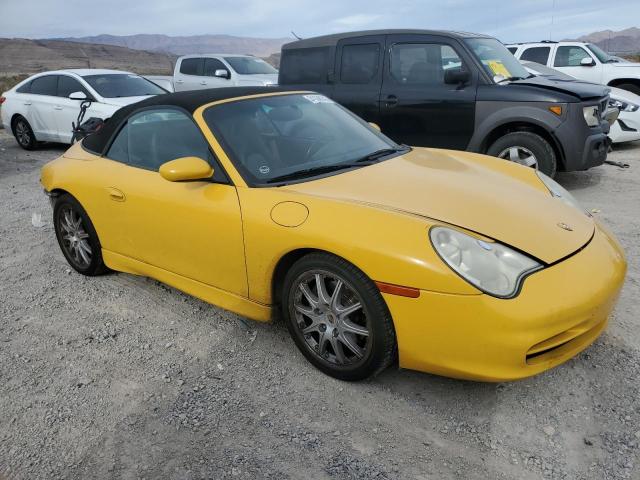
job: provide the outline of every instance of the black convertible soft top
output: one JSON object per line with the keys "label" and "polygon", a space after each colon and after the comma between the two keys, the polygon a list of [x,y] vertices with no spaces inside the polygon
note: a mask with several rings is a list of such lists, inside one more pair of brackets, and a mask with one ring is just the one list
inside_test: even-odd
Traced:
{"label": "black convertible soft top", "polygon": [[87,136],[82,143],[84,148],[99,155],[103,154],[111,138],[120,128],[124,121],[137,111],[153,107],[177,107],[185,110],[191,114],[202,105],[217,101],[245,96],[267,93],[289,92],[293,88],[281,87],[269,87],[250,86],[248,87],[231,87],[181,92],[158,95],[142,101],[123,107],[115,112],[112,117],[105,122],[103,127],[97,133]]}

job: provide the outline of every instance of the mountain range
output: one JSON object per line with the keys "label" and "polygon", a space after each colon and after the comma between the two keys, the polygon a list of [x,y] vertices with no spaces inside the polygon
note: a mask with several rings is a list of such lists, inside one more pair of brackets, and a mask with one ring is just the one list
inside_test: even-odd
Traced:
{"label": "mountain range", "polygon": [[56,39],[61,41],[101,44],[118,46],[132,49],[166,53],[176,55],[181,55],[197,53],[227,53],[250,54],[262,57],[267,57],[280,51],[282,45],[293,39],[287,38],[278,38],[280,39],[243,37],[224,35],[171,36],[159,34],[141,34],[121,36],[103,34],[89,37],[70,37]]}
{"label": "mountain range", "polygon": [[636,54],[640,53],[640,28],[634,27],[618,31],[606,30],[595,32],[580,37],[576,40],[594,43],[607,52],[615,54]]}

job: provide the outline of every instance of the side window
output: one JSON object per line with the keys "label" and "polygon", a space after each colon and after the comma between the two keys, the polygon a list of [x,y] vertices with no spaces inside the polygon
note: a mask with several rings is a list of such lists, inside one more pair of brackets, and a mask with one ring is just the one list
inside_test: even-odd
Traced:
{"label": "side window", "polygon": [[510,52],[511,53],[515,55],[516,51],[517,51],[518,47],[507,47],[507,48]]}
{"label": "side window", "polygon": [[34,79],[31,83],[31,92],[29,93],[41,95],[57,96],[57,90],[58,76],[54,75],[47,75]]}
{"label": "side window", "polygon": [[188,58],[181,61],[180,69],[180,73],[187,75],[191,75],[202,76],[202,58]]}
{"label": "side window", "polygon": [[216,70],[222,69],[228,71],[228,69],[219,59],[213,58],[204,58],[204,76],[208,76],[213,77]]}
{"label": "side window", "polygon": [[214,180],[223,181],[225,176],[221,168],[217,166],[207,142],[193,120],[184,112],[174,109],[155,109],[141,112],[130,117],[111,145],[106,156],[111,159],[148,170],[157,171],[162,164],[181,157],[194,156],[204,159],[214,166]]}
{"label": "side window", "polygon": [[28,82],[23,85],[16,90],[17,93],[30,93],[31,91],[31,87],[32,81]]}
{"label": "side window", "polygon": [[70,94],[79,91],[84,92],[89,98],[90,95],[86,88],[76,79],[65,75],[59,76],[57,91],[57,96],[61,97],[68,98]]}
{"label": "side window", "polygon": [[342,48],[341,70],[340,77],[341,82],[347,84],[367,84],[371,82],[377,74],[379,62],[380,49],[380,45],[376,43],[368,44],[346,45]]}
{"label": "side window", "polygon": [[526,49],[521,55],[520,60],[534,62],[539,64],[546,65],[547,64],[550,52],[550,47],[532,47]]}
{"label": "side window", "polygon": [[581,46],[561,46],[557,48],[554,64],[554,66],[559,67],[580,66],[581,59],[588,58],[592,58]]}
{"label": "side window", "polygon": [[314,48],[292,49],[284,50],[281,62],[280,73],[280,79],[283,84],[326,84],[329,68],[329,59],[331,51],[329,47],[316,47]]}
{"label": "side window", "polygon": [[390,75],[395,81],[404,85],[444,85],[444,71],[453,68],[462,68],[462,60],[450,45],[434,44],[394,44],[391,50]]}

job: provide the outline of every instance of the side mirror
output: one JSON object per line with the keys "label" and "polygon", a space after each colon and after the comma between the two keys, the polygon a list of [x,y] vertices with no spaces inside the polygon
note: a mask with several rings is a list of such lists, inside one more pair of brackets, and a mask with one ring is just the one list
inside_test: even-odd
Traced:
{"label": "side mirror", "polygon": [[582,66],[593,66],[595,65],[595,61],[590,57],[585,57],[581,59],[580,64]]}
{"label": "side mirror", "polygon": [[68,98],[72,100],[86,100],[88,99],[86,94],[84,92],[80,91],[76,91],[71,93]]}
{"label": "side mirror", "polygon": [[470,81],[471,75],[469,71],[461,68],[453,68],[445,70],[444,75],[444,80],[445,84],[456,85],[460,85],[465,84]]}
{"label": "side mirror", "polygon": [[229,79],[230,77],[231,76],[229,71],[225,69],[218,69],[214,71],[214,77]]}
{"label": "side mirror", "polygon": [[368,123],[370,126],[378,131],[381,131],[381,129],[379,125],[373,122],[368,122]]}
{"label": "side mirror", "polygon": [[205,180],[211,178],[214,172],[211,166],[203,159],[196,157],[183,157],[165,163],[160,166],[159,173],[165,179],[172,182],[177,182],[199,180]]}

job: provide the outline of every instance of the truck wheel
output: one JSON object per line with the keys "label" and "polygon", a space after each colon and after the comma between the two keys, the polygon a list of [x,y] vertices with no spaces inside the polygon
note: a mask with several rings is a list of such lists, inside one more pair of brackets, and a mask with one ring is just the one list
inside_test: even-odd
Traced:
{"label": "truck wheel", "polygon": [[637,95],[640,95],[640,86],[635,84],[629,83],[625,83],[617,85],[615,87],[628,91]]}
{"label": "truck wheel", "polygon": [[487,151],[487,155],[493,156],[518,163],[525,166],[537,169],[551,177],[555,175],[557,167],[555,152],[549,143],[543,138],[535,133],[527,132],[512,132],[501,137],[492,144]]}

